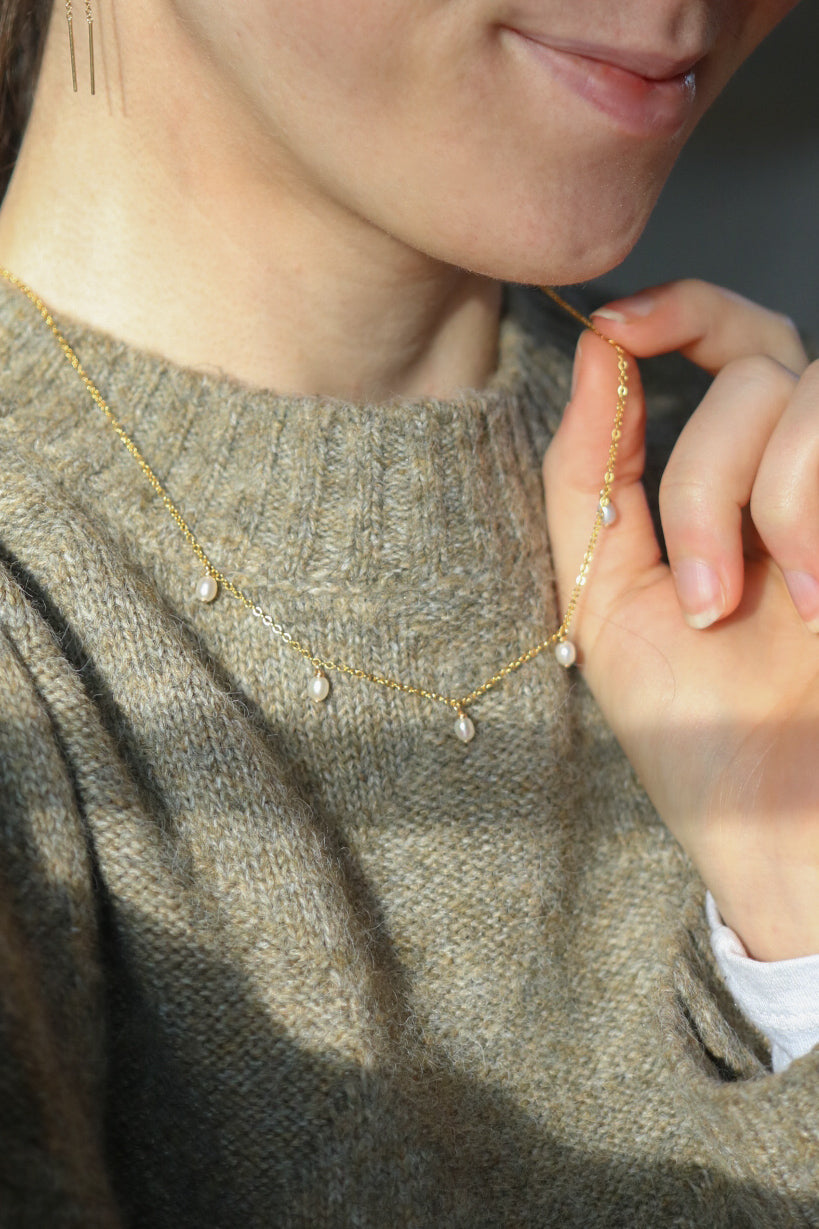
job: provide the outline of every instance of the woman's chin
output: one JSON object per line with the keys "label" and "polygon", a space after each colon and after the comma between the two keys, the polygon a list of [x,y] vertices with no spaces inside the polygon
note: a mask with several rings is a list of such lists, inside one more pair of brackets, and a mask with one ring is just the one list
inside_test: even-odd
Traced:
{"label": "woman's chin", "polygon": [[595,198],[575,192],[562,198],[553,191],[518,193],[511,200],[496,192],[494,197],[474,195],[455,218],[444,202],[431,197],[423,228],[408,238],[415,247],[446,262],[496,280],[521,283],[566,285],[595,278],[617,267],[628,255],[644,230],[663,180],[646,183],[642,193],[633,185],[621,184],[622,192],[604,191]]}
{"label": "woman's chin", "polygon": [[602,276],[617,267],[629,254],[642,233],[645,222],[641,219],[640,223],[624,233],[608,233],[602,236],[592,233],[568,242],[566,234],[533,235],[528,243],[521,243],[520,239],[496,245],[482,245],[449,262],[498,281],[526,284],[570,285]]}

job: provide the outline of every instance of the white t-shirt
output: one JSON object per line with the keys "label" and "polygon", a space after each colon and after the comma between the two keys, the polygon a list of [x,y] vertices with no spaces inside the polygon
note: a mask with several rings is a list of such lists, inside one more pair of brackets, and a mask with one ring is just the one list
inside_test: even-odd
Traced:
{"label": "white t-shirt", "polygon": [[723,923],[715,902],[708,892],[706,899],[706,913],[711,931],[711,941],[714,954],[729,990],[746,1017],[764,1034],[771,1044],[773,1072],[780,1072],[819,1043],[819,954],[774,962],[757,961],[750,957],[738,936]]}

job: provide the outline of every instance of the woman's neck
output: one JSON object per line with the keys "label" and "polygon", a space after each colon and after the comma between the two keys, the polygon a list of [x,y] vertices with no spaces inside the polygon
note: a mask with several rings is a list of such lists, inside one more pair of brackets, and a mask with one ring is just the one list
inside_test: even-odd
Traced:
{"label": "woman's neck", "polygon": [[102,34],[96,97],[72,95],[63,21],[52,23],[33,114],[12,184],[0,213],[0,261],[33,285],[54,308],[186,367],[220,371],[248,383],[282,391],[371,401],[395,395],[447,397],[460,388],[483,386],[495,367],[500,299],[498,285],[409,249],[299,174],[226,89],[206,82],[198,55],[179,31],[145,54],[131,11],[124,5]]}

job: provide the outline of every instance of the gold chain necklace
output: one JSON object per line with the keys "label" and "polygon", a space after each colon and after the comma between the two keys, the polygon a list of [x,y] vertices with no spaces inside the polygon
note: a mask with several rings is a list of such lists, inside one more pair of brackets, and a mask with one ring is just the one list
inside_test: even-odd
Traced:
{"label": "gold chain necklace", "polygon": [[476,733],[468,711],[477,700],[547,649],[552,649],[559,664],[568,668],[576,661],[576,650],[568,634],[603,526],[612,525],[617,516],[611,498],[616,460],[628,394],[629,363],[624,349],[598,331],[592,322],[549,288],[541,289],[578,322],[608,342],[617,354],[619,381],[607,463],[589,541],[561,623],[553,633],[501,667],[496,672],[462,696],[448,696],[431,688],[405,682],[325,655],[290,632],[213,563],[176,504],[132,438],[109,407],[40,297],[9,270],[0,268],[0,276],[23,293],[39,313],[89,394],[140,468],[205,571],[196,584],[196,597],[203,603],[212,603],[222,589],[243,605],[265,628],[310,664],[314,672],[307,689],[310,699],[320,704],[330,693],[329,673],[337,673],[448,707],[457,714],[454,730],[461,742],[469,743]]}

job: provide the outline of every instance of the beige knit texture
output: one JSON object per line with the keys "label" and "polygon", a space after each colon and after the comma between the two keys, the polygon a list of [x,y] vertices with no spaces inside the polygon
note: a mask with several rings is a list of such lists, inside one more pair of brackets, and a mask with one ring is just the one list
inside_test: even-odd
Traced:
{"label": "beige knit texture", "polygon": [[[703,887],[645,799],[581,682],[544,654],[475,707],[476,741],[459,744],[448,711],[338,676],[325,706],[306,699],[310,669],[224,594],[210,607],[195,602],[196,561],[26,301],[4,290],[0,311],[0,1225],[17,1229],[252,1229],[265,1227],[738,1227],[819,1225],[819,1054],[772,1077],[761,1040],[742,1020],[715,972],[703,917]],[[498,373],[488,390],[452,401],[359,406],[321,399],[284,399],[174,367],[63,321],[81,359],[184,511],[216,563],[322,652],[460,694],[557,625],[539,463],[567,390],[574,331],[527,292],[511,292]],[[661,417],[675,413],[679,399],[673,386],[654,400]]]}

